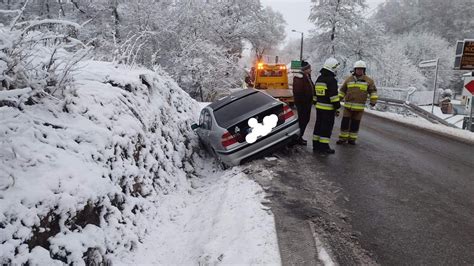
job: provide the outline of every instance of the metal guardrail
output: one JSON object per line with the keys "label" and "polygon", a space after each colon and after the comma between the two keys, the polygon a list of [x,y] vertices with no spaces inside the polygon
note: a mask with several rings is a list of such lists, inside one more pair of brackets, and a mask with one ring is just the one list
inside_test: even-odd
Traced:
{"label": "metal guardrail", "polygon": [[405,101],[396,99],[384,98],[380,98],[379,97],[378,102],[383,102],[388,105],[394,106],[401,107],[405,108],[421,117],[435,124],[442,124],[450,127],[457,128],[459,128],[454,125],[438,117],[427,111],[412,103]]}
{"label": "metal guardrail", "polygon": [[[419,105],[432,104],[433,100],[433,91],[420,91],[416,89],[418,88],[412,87],[403,88],[387,87],[378,87],[377,89],[379,97],[383,97],[391,99],[405,100]],[[436,98],[435,101],[439,101],[438,100],[440,96],[439,93],[435,94]]]}

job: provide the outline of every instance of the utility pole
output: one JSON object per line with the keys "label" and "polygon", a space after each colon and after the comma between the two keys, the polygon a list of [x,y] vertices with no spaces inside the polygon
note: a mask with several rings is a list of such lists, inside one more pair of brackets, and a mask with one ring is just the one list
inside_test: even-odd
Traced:
{"label": "utility pole", "polygon": [[474,123],[473,118],[474,101],[472,100],[474,100],[474,96],[471,96],[470,101],[471,106],[470,107],[469,125],[469,131],[474,132],[473,123]]}
{"label": "utility pole", "polygon": [[299,31],[293,30],[291,31],[293,32],[300,33],[301,35],[300,53],[300,61],[303,61],[303,47],[304,33]]}
{"label": "utility pole", "polygon": [[434,84],[433,102],[432,107],[432,115],[434,112],[435,96],[436,96],[437,88],[437,82],[438,72],[439,62],[439,58],[437,58],[436,61],[435,75]]}

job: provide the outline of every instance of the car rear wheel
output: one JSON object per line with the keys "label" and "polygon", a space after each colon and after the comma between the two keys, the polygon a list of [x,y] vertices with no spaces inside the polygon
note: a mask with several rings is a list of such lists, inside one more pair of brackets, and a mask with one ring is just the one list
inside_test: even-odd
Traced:
{"label": "car rear wheel", "polygon": [[300,136],[296,135],[292,137],[291,138],[287,145],[288,147],[292,147],[296,145],[298,142],[299,137]]}

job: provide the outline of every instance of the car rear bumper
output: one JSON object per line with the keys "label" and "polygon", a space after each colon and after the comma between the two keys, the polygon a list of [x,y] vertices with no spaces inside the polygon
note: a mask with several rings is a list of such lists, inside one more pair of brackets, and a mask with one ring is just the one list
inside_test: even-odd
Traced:
{"label": "car rear bumper", "polygon": [[260,155],[265,155],[265,151],[271,152],[272,147],[278,146],[278,144],[282,143],[286,143],[292,138],[297,138],[300,133],[299,127],[297,118],[288,124],[264,137],[260,138],[257,142],[243,146],[227,151],[216,151],[221,161],[228,165],[238,165],[246,159],[256,157]]}

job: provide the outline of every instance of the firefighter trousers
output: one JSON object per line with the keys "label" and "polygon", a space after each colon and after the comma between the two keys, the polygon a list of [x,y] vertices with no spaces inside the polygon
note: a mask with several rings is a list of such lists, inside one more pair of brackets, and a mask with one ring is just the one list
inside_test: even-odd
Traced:
{"label": "firefighter trousers", "polygon": [[311,109],[313,105],[310,103],[308,104],[295,104],[297,109],[299,126],[300,130],[300,137],[302,137],[303,136],[308,123],[309,123],[310,118],[311,114]]}
{"label": "firefighter trousers", "polygon": [[332,132],[334,124],[335,118],[335,110],[323,110],[316,108],[316,112],[317,116],[313,134],[313,147],[321,146],[320,144],[324,144],[323,146],[328,146]]}
{"label": "firefighter trousers", "polygon": [[358,137],[358,133],[360,125],[360,124],[364,111],[355,111],[345,108],[344,107],[343,117],[341,123],[341,128],[339,138],[341,140],[353,140],[355,141]]}

